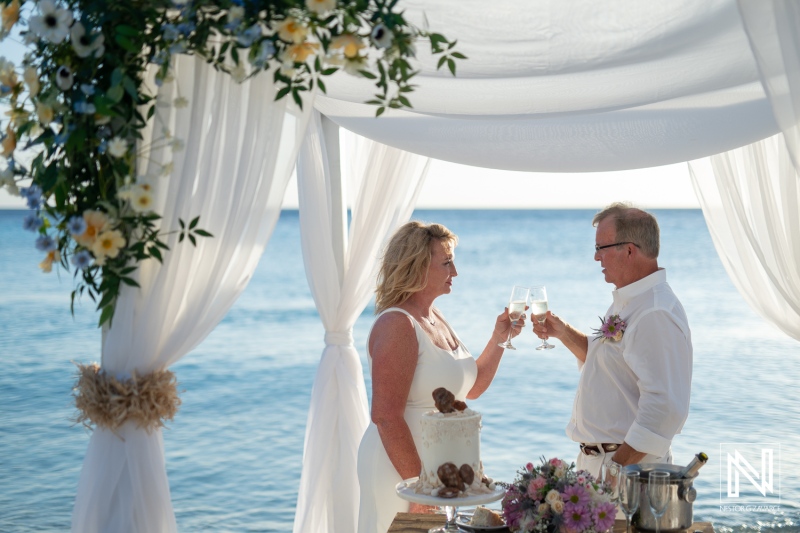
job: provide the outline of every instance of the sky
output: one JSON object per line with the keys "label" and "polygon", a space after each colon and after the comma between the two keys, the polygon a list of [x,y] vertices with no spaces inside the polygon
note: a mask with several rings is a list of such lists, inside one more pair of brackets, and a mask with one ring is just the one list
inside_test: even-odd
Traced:
{"label": "sky", "polygon": [[[416,206],[425,209],[560,209],[577,208],[598,209],[615,201],[628,201],[641,208],[699,208],[689,175],[687,163],[633,170],[596,173],[532,173],[486,169],[433,160]],[[288,186],[284,200],[284,208],[294,209],[298,206],[296,182],[293,178]],[[0,193],[0,208],[26,208],[23,200],[10,196],[3,189]]]}

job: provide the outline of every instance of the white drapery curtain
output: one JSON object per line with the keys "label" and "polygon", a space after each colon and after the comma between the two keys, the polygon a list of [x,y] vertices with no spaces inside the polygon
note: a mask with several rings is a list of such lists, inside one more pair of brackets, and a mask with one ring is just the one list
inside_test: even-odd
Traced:
{"label": "white drapery curtain", "polygon": [[586,172],[640,168],[688,161],[740,147],[778,133],[735,0],[673,0],[666,2],[572,0],[566,3],[549,0],[495,0],[488,11],[482,0],[402,0],[403,10],[412,21],[428,20],[431,28],[459,41],[456,48],[470,59],[458,62],[456,78],[445,69],[436,71],[436,60],[421,43],[418,50],[420,74],[413,79],[417,89],[409,95],[414,109],[390,110],[375,121],[373,107],[362,104],[375,92],[370,83],[339,72],[326,82],[328,95],[317,99],[317,108],[343,127],[380,142],[431,157],[481,167],[523,171]]}
{"label": "white drapery curtain", "polygon": [[[357,192],[352,201],[352,217],[346,242],[336,242],[336,211],[346,208],[331,191],[338,169],[332,169],[320,118],[317,113],[308,130],[297,164],[302,249],[307,278],[325,330],[325,345],[313,387],[306,431],[301,479],[294,526],[294,533],[340,532],[349,533],[357,529],[358,503],[358,485],[356,466],[358,445],[369,421],[367,399],[361,362],[353,344],[352,326],[367,304],[374,289],[377,264],[383,243],[395,228],[409,219],[428,168],[428,159],[364,139],[347,138],[344,143],[345,162],[343,172]],[[340,255],[335,252],[335,246],[344,246],[344,253]]]}
{"label": "white drapery curtain", "polygon": [[[187,242],[178,245],[177,235],[168,236],[169,253],[164,254],[164,265],[152,260],[141,265],[136,276],[142,289],[122,289],[111,328],[103,335],[102,370],[116,376],[130,376],[134,370],[139,375],[166,368],[187,354],[217,325],[249,281],[278,219],[283,196],[310,113],[310,104],[301,112],[287,98],[274,103],[275,90],[270,76],[259,76],[242,86],[195,57],[178,56],[174,65],[175,81],[158,89],[159,110],[142,145],[139,167],[143,174],[155,174],[156,206],[163,215],[162,226],[165,230],[178,229],[178,218],[188,221],[200,214],[200,226],[214,234],[214,238],[200,239],[196,248]],[[149,434],[128,422],[116,434],[98,427],[91,436],[80,477],[72,521],[72,531],[78,533],[177,532],[165,468],[162,434],[159,429]],[[186,143],[183,152],[164,147],[164,129]],[[177,108],[171,104],[181,94],[192,104],[186,108]],[[157,177],[167,164],[175,165],[170,177]]]}
{"label": "white drapery curtain", "polygon": [[759,2],[744,0],[738,0],[739,8],[744,26],[758,66],[763,86],[771,105],[774,117],[783,135],[795,168],[800,172],[800,30],[800,4],[793,0],[775,0]]}
{"label": "white drapery curtain", "polygon": [[728,274],[749,305],[767,320],[795,339],[800,340],[800,236],[800,179],[791,161],[784,136],[780,134],[756,143],[702,160],[690,162],[690,174],[716,249]]}

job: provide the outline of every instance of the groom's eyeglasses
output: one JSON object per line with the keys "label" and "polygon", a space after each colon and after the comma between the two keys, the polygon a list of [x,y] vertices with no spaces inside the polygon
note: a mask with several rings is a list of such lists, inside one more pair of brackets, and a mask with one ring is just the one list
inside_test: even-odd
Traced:
{"label": "groom's eyeglasses", "polygon": [[640,248],[641,247],[637,244],[632,242],[627,241],[625,242],[620,242],[606,245],[600,246],[596,244],[595,247],[595,251],[598,252],[601,250],[612,247],[627,244],[632,244],[638,248]]}

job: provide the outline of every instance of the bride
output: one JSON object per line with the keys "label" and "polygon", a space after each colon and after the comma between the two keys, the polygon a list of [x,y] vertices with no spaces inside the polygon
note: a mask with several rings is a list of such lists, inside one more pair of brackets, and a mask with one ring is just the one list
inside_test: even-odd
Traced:
{"label": "bride", "polygon": [[[420,438],[419,419],[424,412],[434,409],[432,390],[444,386],[460,400],[477,398],[487,389],[494,377],[504,350],[497,345],[508,337],[510,325],[507,309],[497,317],[491,337],[479,358],[475,360],[434,305],[435,298],[451,292],[453,280],[457,275],[453,257],[458,238],[444,226],[411,221],[397,230],[385,250],[376,287],[376,319],[368,337],[368,356],[372,378],[371,423],[362,439],[358,455],[358,477],[360,486],[359,533],[382,533],[387,531],[397,512],[430,512],[430,507],[406,502],[397,496],[394,486],[402,480],[418,476],[422,468],[416,446]],[[516,336],[524,325],[524,315],[511,333]]]}

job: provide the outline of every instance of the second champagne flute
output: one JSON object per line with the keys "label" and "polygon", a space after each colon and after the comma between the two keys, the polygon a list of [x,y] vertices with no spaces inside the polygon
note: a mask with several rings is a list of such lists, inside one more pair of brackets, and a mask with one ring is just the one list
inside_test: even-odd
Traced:
{"label": "second champagne flute", "polygon": [[640,475],[638,471],[631,471],[623,468],[619,485],[619,503],[622,511],[626,518],[627,533],[631,533],[631,521],[632,517],[639,508],[640,492]]}
{"label": "second champagne flute", "polygon": [[[548,308],[548,301],[546,287],[542,286],[535,286],[530,289],[531,293],[531,316],[541,324],[544,324]],[[556,346],[547,343],[546,339],[542,339],[542,344],[536,347],[537,350],[551,349]]]}
{"label": "second champagne flute", "polygon": [[[527,306],[530,290],[526,287],[518,286],[514,286],[509,300],[508,311],[509,317],[512,322],[512,326],[516,326],[516,322],[523,314]],[[511,344],[512,332],[511,327],[508,334],[508,338],[505,342],[497,344],[501,347],[508,349],[517,349]]]}
{"label": "second champagne flute", "polygon": [[656,533],[659,533],[661,517],[665,514],[669,499],[670,485],[670,472],[656,470],[649,473],[647,492],[650,508],[655,518],[656,529]]}

